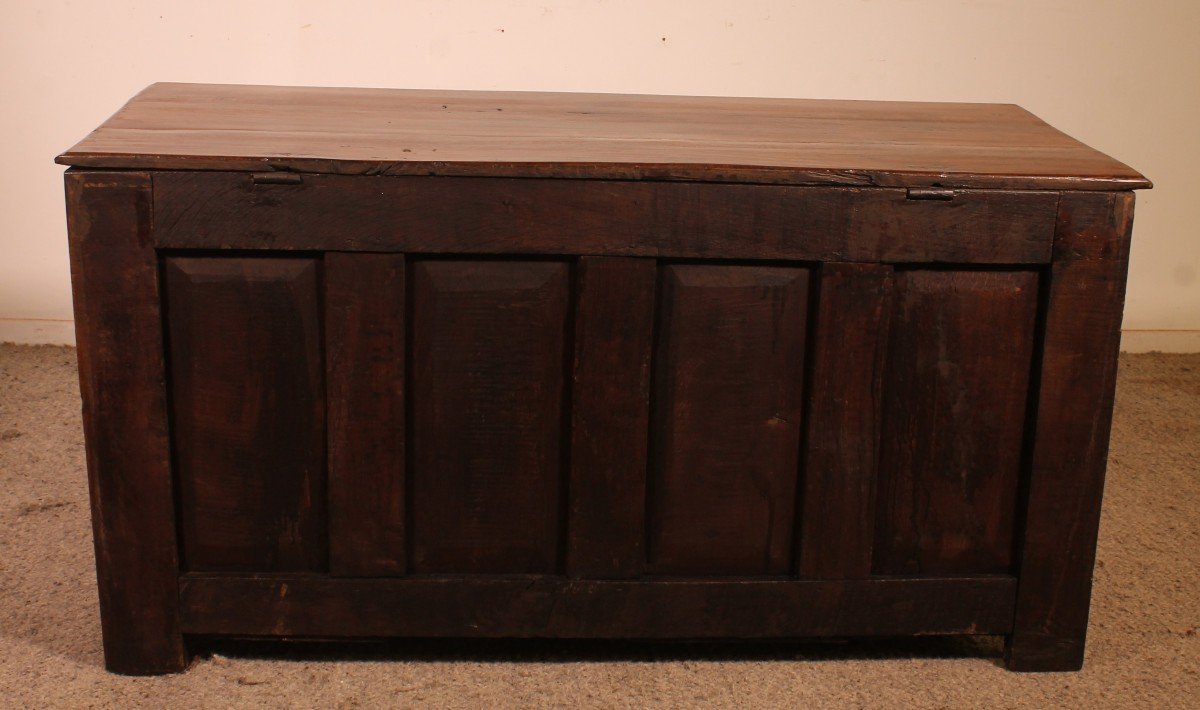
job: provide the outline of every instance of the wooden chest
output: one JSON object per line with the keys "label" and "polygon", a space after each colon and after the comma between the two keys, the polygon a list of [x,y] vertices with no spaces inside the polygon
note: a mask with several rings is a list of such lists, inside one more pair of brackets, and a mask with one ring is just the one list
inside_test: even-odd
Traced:
{"label": "wooden chest", "polygon": [[86,435],[106,662],[117,673],[161,673],[185,668],[192,637],[375,638],[379,637],[790,638],[968,634],[1007,635],[1009,668],[1066,671],[1082,664],[1134,200],[1147,179],[1012,106],[557,94],[324,89],[155,84],[63,156]]}

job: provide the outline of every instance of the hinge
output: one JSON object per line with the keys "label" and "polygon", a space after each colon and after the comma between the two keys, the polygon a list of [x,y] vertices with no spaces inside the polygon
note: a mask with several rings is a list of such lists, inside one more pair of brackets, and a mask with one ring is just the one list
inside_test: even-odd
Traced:
{"label": "hinge", "polygon": [[954,199],[955,195],[955,191],[951,189],[929,188],[908,188],[906,196],[908,200],[926,200],[949,201]]}
{"label": "hinge", "polygon": [[277,184],[294,185],[302,183],[302,177],[300,173],[282,172],[264,172],[260,173],[253,173],[251,176],[253,184]]}

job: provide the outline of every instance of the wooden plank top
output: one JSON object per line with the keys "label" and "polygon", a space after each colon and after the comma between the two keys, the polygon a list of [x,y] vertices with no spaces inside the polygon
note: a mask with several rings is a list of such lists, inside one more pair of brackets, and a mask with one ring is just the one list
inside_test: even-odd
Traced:
{"label": "wooden plank top", "polygon": [[1148,188],[1152,184],[1137,171],[1065,135],[1016,105],[1004,104],[924,103],[600,94],[325,88],[160,83],[149,86],[76,146],[56,158],[60,164],[85,167],[179,170],[292,171],[314,173],[679,180],[810,185],[1117,190]]}

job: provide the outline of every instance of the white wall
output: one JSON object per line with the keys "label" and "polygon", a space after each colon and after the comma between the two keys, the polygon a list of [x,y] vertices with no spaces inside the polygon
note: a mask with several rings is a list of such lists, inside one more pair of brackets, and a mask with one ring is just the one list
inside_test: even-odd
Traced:
{"label": "white wall", "polygon": [[71,339],[71,309],[60,168],[50,162],[148,83],[166,81],[437,88],[584,91],[1019,103],[1070,134],[1136,167],[1156,182],[1154,191],[1140,193],[1125,324],[1127,347],[1200,350],[1200,265],[1194,195],[1200,154],[1200,2],[1193,0],[827,0],[813,2],[598,0],[397,0],[389,2],[231,1],[177,2],[6,0],[0,6],[0,126],[4,163],[0,178],[0,340],[51,342]]}

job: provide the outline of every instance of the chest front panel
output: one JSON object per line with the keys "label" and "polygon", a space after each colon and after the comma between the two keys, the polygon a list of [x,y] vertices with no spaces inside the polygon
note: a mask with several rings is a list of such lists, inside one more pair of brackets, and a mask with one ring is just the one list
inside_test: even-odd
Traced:
{"label": "chest front panel", "polygon": [[[968,192],[940,204],[856,189],[850,216],[820,221],[811,213],[828,199],[815,189],[740,188],[757,213],[736,205],[690,201],[697,186],[571,183],[570,212],[536,202],[543,185],[447,183],[449,202],[395,203],[387,197],[431,190],[418,179],[348,178],[344,197],[331,185],[264,185],[218,176],[219,191],[179,206],[176,185],[215,178],[171,173],[156,196],[168,339],[173,444],[184,568],[192,572],[315,572],[343,577],[465,573],[609,577],[666,576],[825,577],[1010,572],[1039,302],[1040,256],[1051,232],[1040,194],[1014,216],[992,212],[993,197]],[[332,205],[369,199],[379,198],[370,213],[377,236],[368,251],[354,223],[281,221],[279,206],[311,194]],[[976,236],[998,229],[1021,232],[1022,251],[998,250],[1008,264],[944,264],[941,258],[980,247]],[[486,252],[487,239],[469,253],[425,252],[420,229],[439,234],[501,234],[522,253]],[[660,189],[653,202],[613,215],[604,201],[624,190]],[[718,221],[692,232],[680,229],[674,199],[685,204]],[[816,257],[889,252],[904,259],[833,263]],[[909,252],[879,251],[883,233],[911,234]],[[761,230],[769,251],[729,259]],[[853,566],[816,563],[833,546]],[[474,196],[467,207],[453,203],[468,187]]]}

